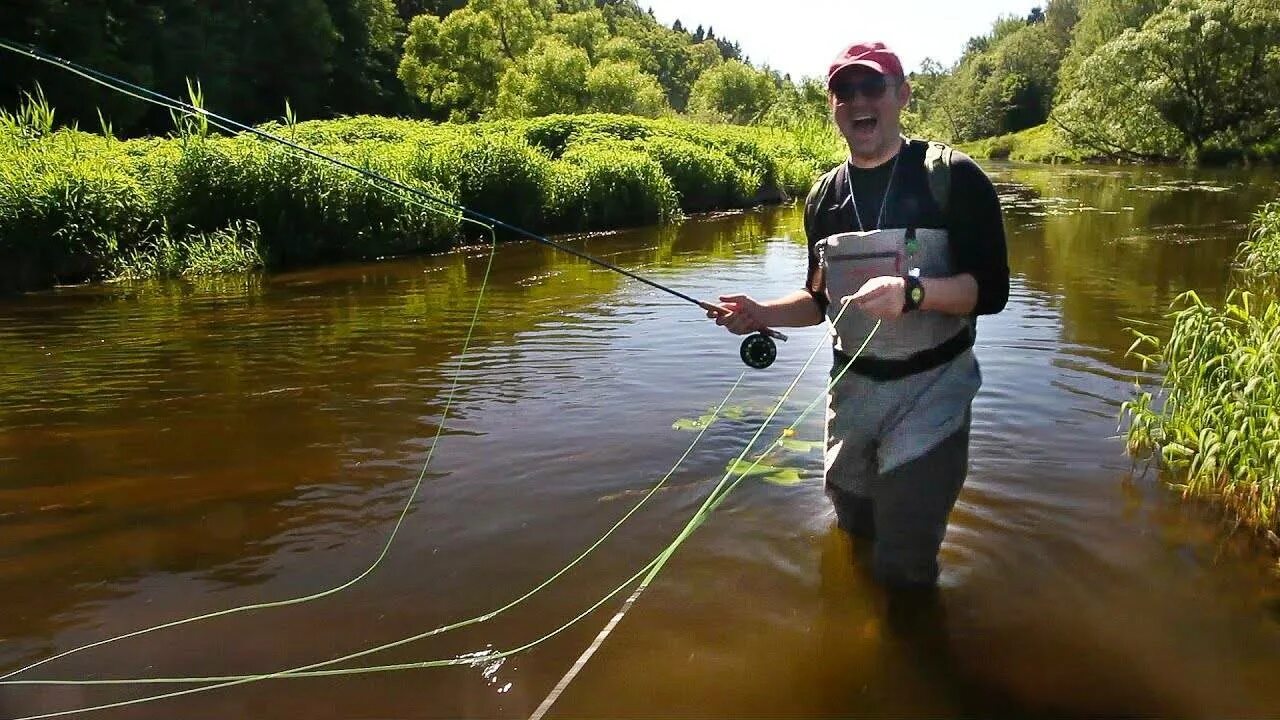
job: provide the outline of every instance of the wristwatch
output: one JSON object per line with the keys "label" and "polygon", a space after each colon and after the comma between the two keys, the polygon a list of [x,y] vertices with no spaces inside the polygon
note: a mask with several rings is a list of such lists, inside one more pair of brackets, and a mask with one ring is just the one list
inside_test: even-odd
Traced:
{"label": "wristwatch", "polygon": [[909,274],[904,276],[905,285],[904,290],[904,306],[903,311],[908,312],[919,309],[924,301],[925,293],[924,287],[919,277]]}

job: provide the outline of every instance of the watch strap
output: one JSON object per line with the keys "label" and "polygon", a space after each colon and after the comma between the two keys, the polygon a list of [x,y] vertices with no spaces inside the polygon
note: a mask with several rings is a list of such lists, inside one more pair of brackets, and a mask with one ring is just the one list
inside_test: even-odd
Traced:
{"label": "watch strap", "polygon": [[923,285],[920,279],[913,275],[904,275],[905,286],[904,287],[904,312],[908,312],[918,310],[923,302],[925,293]]}

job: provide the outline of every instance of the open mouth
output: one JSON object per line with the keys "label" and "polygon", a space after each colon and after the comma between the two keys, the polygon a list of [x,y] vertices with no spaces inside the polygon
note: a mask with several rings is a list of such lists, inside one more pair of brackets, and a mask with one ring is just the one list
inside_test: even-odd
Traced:
{"label": "open mouth", "polygon": [[872,115],[863,115],[853,119],[853,129],[860,133],[869,133],[875,130],[877,123],[877,119]]}

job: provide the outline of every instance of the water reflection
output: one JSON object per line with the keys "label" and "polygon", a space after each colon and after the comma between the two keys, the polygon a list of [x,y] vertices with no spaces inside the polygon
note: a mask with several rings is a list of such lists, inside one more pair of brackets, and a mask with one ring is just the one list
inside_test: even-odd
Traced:
{"label": "water reflection", "polygon": [[[104,647],[49,668],[51,675],[265,671],[330,657],[488,611],[520,595],[571,560],[672,465],[692,437],[670,425],[718,403],[738,373],[737,344],[684,303],[540,245],[525,243],[500,248],[466,358],[460,357],[487,262],[487,249],[275,275],[63,289],[0,302],[0,581],[7,590],[0,622],[0,671],[77,644],[208,610],[311,593],[353,578],[376,558],[431,448],[455,371],[461,382],[422,492],[384,565],[363,584],[330,600]],[[1170,298],[1186,288],[1220,299],[1231,254],[1253,207],[1278,193],[1274,176],[1121,168],[991,167],[1005,203],[1014,281],[1009,310],[981,323],[978,352],[987,382],[974,405],[972,469],[943,549],[943,590],[927,603],[899,605],[877,593],[830,518],[817,457],[798,456],[800,482],[785,487],[748,480],[685,546],[556,707],[564,716],[1111,715],[1263,716],[1280,701],[1271,682],[1280,665],[1271,557],[1222,533],[1213,514],[1179,502],[1151,477],[1134,477],[1115,437],[1119,405],[1140,373],[1123,355],[1133,320],[1159,321]],[[580,626],[492,671],[469,668],[297,684],[275,683],[138,709],[135,717],[324,716],[526,717],[614,611],[605,607]],[[663,492],[614,541],[556,585],[495,621],[375,659],[416,660],[525,643],[575,615],[650,559],[694,510],[825,331],[797,330],[771,372],[749,374],[734,402],[748,408],[742,418],[716,423]],[[764,297],[800,286],[805,260],[799,209],[787,208],[695,220],[663,228],[571,238],[575,245],[699,297],[742,288]],[[2,688],[3,716],[71,707],[71,695]],[[804,376],[790,414],[822,390],[823,367]],[[809,418],[796,437],[819,438],[821,418]],[[118,695],[90,689],[80,699],[97,702]]]}

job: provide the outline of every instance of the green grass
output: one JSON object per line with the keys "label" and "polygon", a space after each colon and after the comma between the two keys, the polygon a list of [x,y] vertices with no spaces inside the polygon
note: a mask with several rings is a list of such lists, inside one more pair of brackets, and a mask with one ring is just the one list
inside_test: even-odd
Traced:
{"label": "green grass", "polygon": [[1236,263],[1246,281],[1259,281],[1264,283],[1280,274],[1280,199],[1263,205],[1255,214],[1251,226],[1249,238],[1240,245],[1237,252]]}
{"label": "green grass", "polygon": [[1166,374],[1157,394],[1142,392],[1122,407],[1128,420],[1127,447],[1135,455],[1155,451],[1171,475],[1171,482],[1187,495],[1219,503],[1250,529],[1274,533],[1280,530],[1280,346],[1280,315],[1276,279],[1280,274],[1280,202],[1272,202],[1257,212],[1249,240],[1242,245],[1238,258],[1241,279],[1250,287],[1233,289],[1220,308],[1207,304],[1191,291],[1180,296],[1170,309],[1171,330],[1167,340],[1140,332],[1130,352]]}
{"label": "green grass", "polygon": [[238,222],[227,228],[210,233],[194,233],[177,239],[167,232],[148,239],[118,257],[111,271],[112,279],[127,280],[157,277],[194,276],[236,272],[245,272],[262,268],[264,264],[260,251],[260,228],[253,222]]}
{"label": "green grass", "polygon": [[[454,211],[434,212],[412,197],[380,191],[360,176],[248,136],[224,137],[181,119],[173,137],[125,141],[72,129],[54,129],[53,111],[36,98],[15,113],[0,115],[0,291],[27,290],[69,281],[197,273],[262,266],[274,268],[447,249],[462,240],[463,229]],[[266,125],[269,131],[446,200],[542,234],[663,223],[685,213],[802,198],[818,175],[841,160],[841,148],[832,133],[702,124],[683,120],[595,114],[458,125],[369,117]]]}
{"label": "green grass", "polygon": [[1062,134],[1051,125],[1047,123],[1014,133],[959,144],[957,148],[974,158],[1050,163],[1087,161],[1096,157],[1093,153],[1073,146]]}

